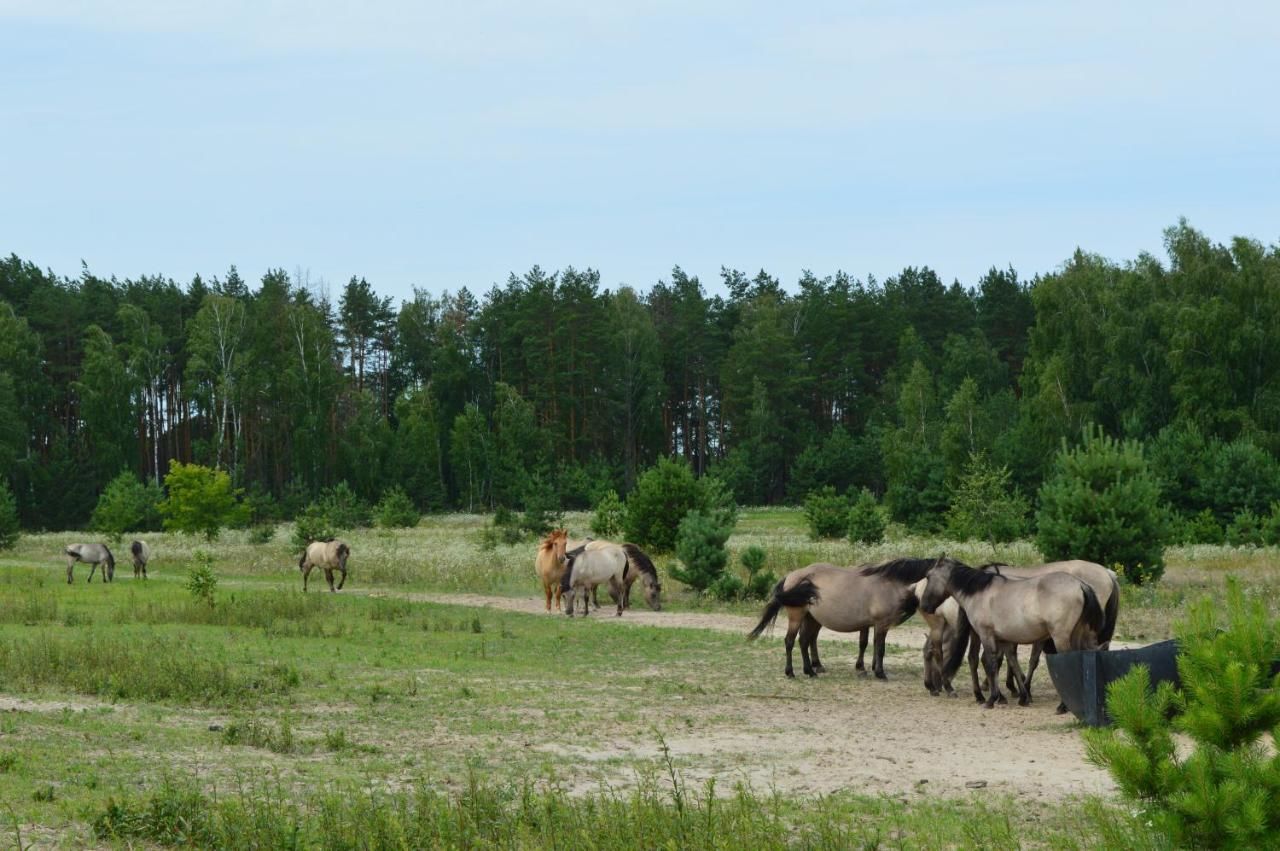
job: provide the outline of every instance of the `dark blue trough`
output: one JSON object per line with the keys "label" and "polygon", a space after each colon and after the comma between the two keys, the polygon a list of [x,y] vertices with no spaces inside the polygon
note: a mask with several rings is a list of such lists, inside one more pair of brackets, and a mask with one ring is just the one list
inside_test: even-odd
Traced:
{"label": "dark blue trough", "polygon": [[1176,640],[1167,640],[1144,647],[1124,650],[1077,651],[1049,654],[1044,657],[1053,683],[1062,701],[1073,714],[1089,726],[1104,726],[1110,723],[1105,704],[1107,686],[1122,677],[1136,664],[1148,665],[1152,687],[1166,681],[1173,683],[1175,687],[1180,685],[1176,662],[1178,645]]}

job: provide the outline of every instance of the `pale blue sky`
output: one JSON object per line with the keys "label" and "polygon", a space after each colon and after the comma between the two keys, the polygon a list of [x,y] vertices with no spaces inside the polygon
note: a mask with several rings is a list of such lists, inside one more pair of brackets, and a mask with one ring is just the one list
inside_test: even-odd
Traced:
{"label": "pale blue sky", "polygon": [[99,275],[221,276],[232,262],[254,283],[268,267],[301,268],[335,288],[355,273],[384,293],[405,298],[413,287],[482,290],[532,266],[598,268],[606,285],[650,286],[677,264],[712,284],[722,264],[754,273],[763,267],[790,285],[803,269],[885,277],[908,265],[925,265],[969,285],[990,266],[1013,265],[1025,277],[1054,269],[1078,246],[1121,260],[1161,248],[1161,231],[1182,216],[1217,241],[1239,234],[1280,242],[1280,10],[1273,3],[951,2],[676,3],[524,2],[236,2],[0,0],[0,176],[0,250],[74,276],[82,259]]}

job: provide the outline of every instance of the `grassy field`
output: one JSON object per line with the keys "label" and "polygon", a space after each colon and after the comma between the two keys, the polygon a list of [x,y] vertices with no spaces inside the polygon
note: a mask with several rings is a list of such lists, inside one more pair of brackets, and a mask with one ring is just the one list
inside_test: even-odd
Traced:
{"label": "grassy field", "polygon": [[[857,789],[809,798],[746,781],[730,753],[711,767],[666,746],[673,738],[752,731],[723,701],[727,693],[758,698],[762,706],[784,706],[777,643],[746,644],[739,636],[695,629],[656,629],[398,599],[392,592],[424,591],[536,596],[531,545],[483,550],[478,543],[483,517],[428,518],[417,530],[353,533],[350,594],[303,593],[287,527],[260,546],[234,531],[212,545],[169,535],[149,536],[154,556],[150,582],[135,581],[123,562],[112,585],[84,584],[85,567],[68,587],[60,547],[84,535],[28,535],[0,561],[0,813],[11,844],[71,847],[144,843],[263,847],[529,847],[959,847],[1027,845],[1068,848],[1147,844],[1134,813],[1093,798],[1032,806],[1005,796],[950,798],[859,795]],[[1120,637],[1160,639],[1187,600],[1219,590],[1229,571],[1276,610],[1275,572],[1270,551],[1199,548],[1171,551],[1167,578],[1154,589],[1126,589]],[[972,562],[1039,559],[1026,542],[993,553],[987,546],[901,537],[872,549],[806,540],[797,511],[746,511],[730,547],[763,546],[777,575],[817,559],[849,564],[898,554],[946,552]],[[188,594],[184,581],[198,549],[210,552],[220,582],[212,606]],[[709,606],[668,582],[675,610]],[[726,612],[757,612],[758,603],[723,606]],[[572,531],[585,532],[586,517],[569,517]]]}

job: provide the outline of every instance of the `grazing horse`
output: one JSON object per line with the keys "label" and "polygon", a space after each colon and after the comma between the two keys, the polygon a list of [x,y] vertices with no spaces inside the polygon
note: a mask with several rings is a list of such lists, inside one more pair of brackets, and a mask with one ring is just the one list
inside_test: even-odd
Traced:
{"label": "grazing horse", "polygon": [[[646,602],[653,611],[661,610],[661,603],[660,599],[661,585],[655,566],[649,556],[636,545],[629,543],[618,544],[603,540],[588,540],[579,546],[586,551],[602,550],[619,546],[624,552],[628,562],[628,569],[624,581],[622,605],[624,610],[630,607],[630,590],[637,580],[643,580]],[[593,603],[599,608],[598,602],[595,601],[593,588]]]}
{"label": "grazing horse", "polygon": [[[306,591],[309,574],[314,567],[321,567],[324,572],[330,591],[341,590],[347,577],[347,563],[350,553],[349,545],[341,539],[332,539],[325,541],[318,541],[310,543],[303,552],[298,564],[304,579],[304,592]],[[343,574],[335,590],[333,572],[336,568]]]}
{"label": "grazing horse", "polygon": [[100,563],[102,567],[101,574],[103,583],[113,581],[114,575],[115,560],[109,548],[103,544],[69,544],[64,551],[67,560],[67,583],[72,584],[73,565],[77,562],[89,563],[91,567],[87,582],[92,582],[94,572]]}
{"label": "grazing horse", "polygon": [[138,540],[132,540],[130,547],[135,579],[140,575],[143,579],[147,579],[147,566],[150,556],[150,550],[148,545],[144,541]]}
{"label": "grazing horse", "polygon": [[[965,615],[954,598],[948,598],[933,613],[919,612],[929,629],[923,649],[925,688],[935,697],[945,691],[949,697],[958,697],[951,683],[964,657],[966,638],[972,631],[962,626],[960,622]],[[923,594],[927,581],[922,579],[913,588],[918,599]]]}
{"label": "grazing horse", "polygon": [[561,579],[566,567],[567,530],[558,529],[550,532],[540,544],[535,559],[535,568],[544,589],[546,601],[546,611],[551,613],[553,593],[557,611],[561,606]]}
{"label": "grazing horse", "polygon": [[1104,623],[1104,614],[1096,594],[1088,584],[1069,574],[1054,572],[1031,578],[1017,579],[974,569],[944,556],[927,572],[925,589],[920,598],[920,609],[927,613],[934,613],[949,596],[954,597],[965,614],[964,624],[971,626],[981,641],[984,666],[992,689],[984,705],[989,709],[1002,697],[997,680],[999,660],[1002,656],[1008,661],[1017,686],[1020,706],[1030,703],[1030,693],[1014,652],[1017,645],[1052,639],[1057,647],[1070,650],[1095,649]]}
{"label": "grazing horse", "polygon": [[839,632],[852,632],[875,628],[872,668],[875,678],[886,679],[883,662],[887,631],[910,618],[919,606],[914,587],[934,564],[934,560],[903,558],[883,563],[849,568],[819,562],[791,572],[777,584],[758,624],[747,637],[755,639],[775,620],[780,610],[785,607],[789,617],[785,642],[787,661],[784,673],[793,678],[793,647],[798,633],[804,674],[811,677],[825,670],[818,659],[816,641],[819,632],[824,626]]}
{"label": "grazing horse", "polygon": [[598,585],[606,584],[616,604],[616,616],[622,616],[625,581],[629,564],[627,556],[622,547],[614,547],[595,549],[585,548],[569,551],[566,556],[567,564],[562,576],[560,588],[566,615],[573,618],[576,599],[580,593],[583,601],[583,616],[588,616],[590,592]]}

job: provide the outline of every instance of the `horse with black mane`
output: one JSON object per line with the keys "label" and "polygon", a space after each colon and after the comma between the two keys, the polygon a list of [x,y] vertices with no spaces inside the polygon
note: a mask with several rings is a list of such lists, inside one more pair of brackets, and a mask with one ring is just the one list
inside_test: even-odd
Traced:
{"label": "horse with black mane", "polygon": [[638,546],[629,543],[617,544],[605,541],[589,541],[565,552],[567,564],[561,580],[561,595],[564,600],[566,614],[572,616],[577,595],[582,593],[584,616],[588,613],[588,599],[599,585],[606,585],[617,607],[618,617],[629,604],[630,586],[638,580],[643,584],[646,601],[650,608],[656,611],[661,609],[661,583],[653,562]]}
{"label": "horse with black mane", "polygon": [[113,581],[115,562],[114,557],[109,548],[104,544],[91,544],[79,543],[66,546],[64,552],[67,559],[67,583],[71,584],[73,580],[73,567],[75,563],[82,562],[90,564],[90,573],[87,581],[92,582],[94,571],[102,564],[101,576],[104,583]]}
{"label": "horse with black mane", "polygon": [[[299,559],[298,565],[304,580],[304,592],[307,591],[307,585],[310,572],[315,567],[322,567],[330,592],[341,590],[347,577],[347,563],[350,553],[350,546],[342,539],[327,539],[309,543]],[[334,569],[341,571],[341,578],[335,590],[334,584]]]}
{"label": "horse with black mane", "polygon": [[144,581],[147,577],[147,566],[150,556],[150,547],[143,541],[134,539],[131,543],[130,550],[132,562],[134,569],[134,577],[137,578],[140,574]]}
{"label": "horse with black mane", "polygon": [[876,678],[886,679],[883,663],[887,631],[907,620],[919,607],[914,587],[935,563],[933,559],[901,558],[881,563],[851,567],[841,567],[826,563],[816,563],[791,572],[777,584],[757,626],[748,634],[751,639],[758,637],[775,620],[782,609],[787,609],[788,626],[785,642],[787,660],[784,674],[793,678],[793,647],[799,635],[804,675],[814,676],[825,671],[818,657],[816,639],[823,626],[842,633],[874,629],[872,670]]}

